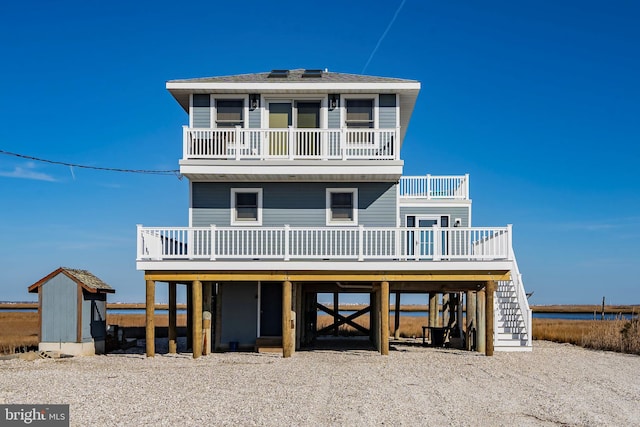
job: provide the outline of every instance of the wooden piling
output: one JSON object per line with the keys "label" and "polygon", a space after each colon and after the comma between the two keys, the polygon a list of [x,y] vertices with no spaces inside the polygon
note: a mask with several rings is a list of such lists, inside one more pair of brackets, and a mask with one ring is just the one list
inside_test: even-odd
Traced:
{"label": "wooden piling", "polygon": [[174,354],[177,352],[177,284],[174,282],[170,282],[168,285],[169,296],[168,300],[169,304],[168,309],[168,349],[169,353]]}
{"label": "wooden piling", "polygon": [[474,350],[476,346],[475,343],[475,329],[477,329],[476,314],[476,295],[474,291],[466,291],[466,350]]}
{"label": "wooden piling", "polygon": [[191,283],[186,283],[186,307],[187,311],[186,320],[186,342],[187,350],[192,349],[193,333],[193,327],[192,320],[193,320],[192,285]]}
{"label": "wooden piling", "polygon": [[380,328],[381,334],[380,351],[382,355],[389,355],[389,282],[383,281],[380,288],[381,306],[381,315]]}
{"label": "wooden piling", "polygon": [[207,355],[211,353],[212,346],[211,343],[211,325],[212,321],[211,317],[212,307],[212,282],[203,282],[203,296],[202,311],[210,313],[209,314],[208,324],[206,319],[203,316],[203,347],[202,351],[203,355]]}
{"label": "wooden piling", "polygon": [[449,295],[448,293],[443,293],[442,296],[442,322],[440,326],[445,327],[449,325],[450,314]]}
{"label": "wooden piling", "polygon": [[486,302],[485,295],[486,293],[484,287],[477,292],[476,310],[477,330],[476,339],[477,337],[477,351],[481,353],[486,353],[486,319],[485,310]]}
{"label": "wooden piling", "polygon": [[334,337],[339,335],[339,330],[338,323],[339,319],[338,315],[339,311],[339,293],[335,292],[333,294],[333,309],[335,314],[334,315],[333,321],[335,326],[334,329],[333,333]]}
{"label": "wooden piling", "polygon": [[202,324],[202,283],[198,280],[192,281],[192,344],[193,358],[199,358],[202,354],[202,335],[203,331]]}
{"label": "wooden piling", "polygon": [[400,313],[401,303],[400,301],[401,297],[401,293],[396,291],[395,296],[395,300],[394,323],[394,339],[397,340],[400,338],[400,329],[399,331],[400,323]]}
{"label": "wooden piling", "polygon": [[489,281],[486,285],[486,291],[485,295],[486,301],[485,305],[486,319],[486,349],[485,354],[488,356],[492,356],[494,353],[494,297],[495,291],[497,287],[495,281]]}
{"label": "wooden piling", "polygon": [[292,285],[290,281],[284,281],[282,285],[282,335],[283,357],[291,357],[293,350],[293,338],[291,332],[294,326],[292,323],[291,309]]}
{"label": "wooden piling", "polygon": [[155,353],[155,324],[154,320],[155,308],[155,281],[151,280],[146,280],[146,303],[145,307],[146,315],[146,357],[154,357]]}
{"label": "wooden piling", "polygon": [[[438,313],[438,293],[429,293],[429,318],[428,327],[437,327]],[[429,337],[430,340],[433,337]]]}

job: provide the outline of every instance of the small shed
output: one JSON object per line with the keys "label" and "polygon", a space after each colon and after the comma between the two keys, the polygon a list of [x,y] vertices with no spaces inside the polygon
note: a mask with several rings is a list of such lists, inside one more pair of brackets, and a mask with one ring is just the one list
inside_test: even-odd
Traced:
{"label": "small shed", "polygon": [[105,350],[106,332],[106,308],[107,294],[116,292],[113,288],[88,271],[61,267],[27,288],[30,293],[38,293],[39,333],[39,351],[59,351],[66,354],[83,355],[103,354]]}

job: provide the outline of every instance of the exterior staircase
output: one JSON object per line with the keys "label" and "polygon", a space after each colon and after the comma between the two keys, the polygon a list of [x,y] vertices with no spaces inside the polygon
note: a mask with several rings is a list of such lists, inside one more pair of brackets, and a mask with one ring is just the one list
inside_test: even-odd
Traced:
{"label": "exterior staircase", "polygon": [[531,309],[528,304],[522,281],[515,258],[514,259],[511,274],[512,280],[508,281],[499,281],[494,302],[495,323],[494,328],[494,351],[532,351]]}

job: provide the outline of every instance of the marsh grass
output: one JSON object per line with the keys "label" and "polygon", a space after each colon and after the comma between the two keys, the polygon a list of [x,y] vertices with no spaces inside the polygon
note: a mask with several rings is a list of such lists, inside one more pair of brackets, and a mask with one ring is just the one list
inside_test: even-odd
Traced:
{"label": "marsh grass", "polygon": [[37,348],[39,342],[38,337],[38,312],[0,312],[0,354],[9,354],[19,352],[24,352],[32,349]]}

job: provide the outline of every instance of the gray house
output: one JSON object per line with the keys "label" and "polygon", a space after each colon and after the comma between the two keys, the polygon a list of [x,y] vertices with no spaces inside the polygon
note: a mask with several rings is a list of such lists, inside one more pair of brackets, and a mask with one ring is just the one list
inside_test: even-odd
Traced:
{"label": "gray house", "polygon": [[[189,330],[195,358],[209,349],[202,339],[202,312],[213,312],[213,351],[234,348],[259,348],[269,342],[282,347],[285,357],[314,340],[323,331],[315,326],[318,309],[333,314],[335,328],[342,324],[353,325],[354,316],[345,317],[317,303],[318,294],[354,292],[370,294],[370,305],[360,313],[370,315],[370,327],[360,329],[383,355],[389,351],[389,293],[429,293],[430,314],[444,301],[457,301],[449,319],[467,303],[468,324],[461,325],[462,315],[458,316],[458,331],[478,335],[478,351],[531,350],[531,316],[513,250],[511,226],[473,227],[468,175],[403,176],[402,147],[421,84],[414,80],[297,69],[250,74],[168,81],[166,87],[189,117],[183,129],[180,171],[189,181],[189,225],[184,227],[142,227],[137,228],[137,268],[145,272],[147,299],[147,355],[154,355],[153,307],[156,282],[168,282],[170,311],[175,310],[175,286],[187,284]],[[175,351],[175,325],[169,324],[169,349]],[[432,317],[430,326],[436,327],[438,320]]]}
{"label": "gray house", "polygon": [[39,335],[39,351],[59,351],[67,354],[80,355],[100,354],[105,352],[106,328],[106,309],[107,293],[115,293],[115,290],[88,271],[61,267],[35,283],[28,288],[29,293],[38,293],[38,306],[40,330]]}

